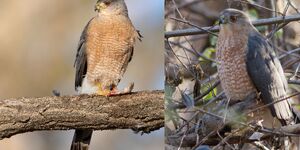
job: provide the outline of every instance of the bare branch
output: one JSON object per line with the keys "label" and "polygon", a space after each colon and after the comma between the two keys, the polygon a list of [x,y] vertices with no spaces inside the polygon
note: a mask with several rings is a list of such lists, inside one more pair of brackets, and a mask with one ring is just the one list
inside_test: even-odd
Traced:
{"label": "bare branch", "polygon": [[[191,28],[179,30],[171,31],[165,33],[165,38],[175,37],[182,36],[192,35],[201,34],[207,34],[206,30],[212,32],[218,32],[219,30],[219,26],[215,26],[216,27],[205,27],[201,28],[204,30],[201,30],[197,28]],[[285,17],[280,16],[278,17],[265,19],[261,19],[253,21],[253,25],[256,26],[260,26],[272,24],[281,23],[286,23],[294,21],[296,21],[300,20],[300,14],[296,14],[298,15],[283,16]]]}
{"label": "bare branch", "polygon": [[120,129],[130,129],[147,133],[160,128],[164,126],[164,95],[163,91],[144,91],[134,93],[109,97],[106,97],[94,95],[87,95],[54,97],[28,98],[15,98],[0,100],[0,139],[7,138],[17,134],[41,130],[58,130],[81,129],[107,130]]}
{"label": "bare branch", "polygon": [[300,85],[300,81],[298,80],[288,80],[288,83],[291,84]]}
{"label": "bare branch", "polygon": [[[223,131],[219,129],[221,129],[225,126],[230,126],[231,130],[236,128],[231,125],[240,125],[236,130],[242,129],[248,132],[240,132],[243,133],[251,133],[250,136],[255,132],[263,133],[263,137],[259,140],[264,140],[269,139],[275,136],[283,137],[288,136],[298,137],[300,130],[300,124],[285,126],[276,129],[272,128],[262,127],[258,126],[251,121],[251,117],[247,119],[248,123],[242,122],[235,118],[243,114],[249,114],[249,112],[254,112],[253,116],[258,115],[256,110],[264,108],[270,105],[265,105],[261,102],[255,103],[255,94],[250,95],[244,100],[231,106],[228,110],[223,106],[227,104],[226,100],[224,100],[215,108],[214,112],[209,112],[204,110],[200,108],[196,109],[198,111],[204,114],[202,117],[200,130],[196,132],[191,128],[189,134],[185,135],[184,141],[182,143],[181,147],[192,147],[196,145],[198,146],[202,144],[214,146],[222,143],[222,139],[218,138],[216,139],[214,135],[218,132]],[[237,135],[233,134],[225,138],[227,143],[232,144],[236,144],[240,142],[251,143],[259,139],[249,139],[249,137],[239,133]],[[167,144],[174,146],[178,146],[178,143],[182,135],[178,132],[174,132],[174,134],[170,134],[167,137]],[[197,144],[197,136],[200,136],[201,142]],[[228,117],[224,117],[224,113],[229,113]],[[278,100],[278,101],[287,100],[285,98]],[[224,123],[223,119],[226,119],[225,125]],[[295,96],[296,94],[291,95]]]}
{"label": "bare branch", "polygon": [[[260,141],[262,141],[267,140],[272,138],[276,135],[280,137],[281,136],[286,136],[286,134],[280,134],[283,133],[287,133],[295,135],[294,137],[298,137],[300,132],[300,124],[296,124],[294,125],[285,126],[275,129],[270,129],[270,132],[265,132],[261,138],[260,137]],[[192,134],[185,135],[185,137],[183,141],[180,136],[170,136],[166,137],[166,143],[173,146],[179,146],[179,141],[182,142],[181,145],[183,147],[192,147],[196,145],[196,136],[198,136],[194,133],[190,133]],[[248,137],[244,135],[236,135],[232,136],[229,136],[227,140],[226,138],[226,142],[230,144],[247,143],[251,143],[259,140],[257,139],[251,139]],[[206,140],[205,140],[203,144],[206,145],[215,146],[222,142],[223,140],[219,138],[212,137]],[[248,133],[252,133],[257,132],[252,129],[250,129],[246,131],[243,132]],[[253,134],[248,134],[251,135]]]}

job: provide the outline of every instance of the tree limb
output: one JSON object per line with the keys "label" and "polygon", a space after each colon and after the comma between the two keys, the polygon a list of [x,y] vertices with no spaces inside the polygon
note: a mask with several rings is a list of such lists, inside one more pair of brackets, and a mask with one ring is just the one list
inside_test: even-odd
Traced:
{"label": "tree limb", "polygon": [[[176,37],[180,36],[184,36],[200,34],[207,34],[207,31],[214,32],[218,32],[219,30],[219,26],[214,26],[216,27],[203,27],[202,30],[195,28],[191,28],[179,30],[171,31],[165,33],[165,38]],[[298,15],[292,15],[283,17],[281,16],[272,18],[264,19],[260,19],[252,22],[254,26],[259,26],[272,24],[279,23],[286,23],[294,21],[296,21],[300,20],[300,14],[296,14]]]}
{"label": "tree limb", "polygon": [[14,135],[22,133],[40,130],[58,130],[81,129],[107,130],[120,129],[131,129],[135,131],[148,133],[164,126],[164,95],[163,91],[145,91],[109,97],[93,95],[65,96],[59,97],[54,96],[50,97],[30,98],[15,98],[0,100],[0,140],[4,138],[8,138]]}

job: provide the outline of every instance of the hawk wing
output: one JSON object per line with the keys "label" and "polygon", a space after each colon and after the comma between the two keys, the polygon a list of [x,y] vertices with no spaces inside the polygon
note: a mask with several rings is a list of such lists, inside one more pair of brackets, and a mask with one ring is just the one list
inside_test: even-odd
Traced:
{"label": "hawk wing", "polygon": [[[279,60],[276,56],[274,51],[272,47],[260,33],[256,32],[253,32],[249,34],[248,43],[247,56],[246,61],[247,71],[258,92],[261,92],[261,97],[264,103],[267,104],[272,103],[283,98],[287,96],[288,87],[287,86],[287,82],[281,65]],[[291,102],[289,100],[285,100],[274,104],[270,106],[271,111],[272,115],[277,117],[283,124],[289,124],[293,119],[293,115],[291,106]]]}
{"label": "hawk wing", "polygon": [[87,60],[86,51],[86,47],[85,43],[86,43],[87,30],[90,24],[90,22],[95,18],[92,18],[85,27],[81,35],[77,50],[76,58],[75,60],[74,67],[76,68],[75,81],[75,89],[76,91],[78,87],[81,87],[82,82],[84,77],[85,77],[87,70]]}
{"label": "hawk wing", "polygon": [[[140,31],[138,30],[136,30],[137,38],[139,41],[142,41],[143,36],[142,35]],[[132,46],[131,49],[131,56],[130,54],[129,63],[131,61],[133,56],[134,50],[134,46]]]}

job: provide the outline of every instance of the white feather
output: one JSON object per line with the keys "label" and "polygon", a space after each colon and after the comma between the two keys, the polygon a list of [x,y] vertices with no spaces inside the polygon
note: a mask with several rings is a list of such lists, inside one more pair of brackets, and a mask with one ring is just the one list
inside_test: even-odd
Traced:
{"label": "white feather", "polygon": [[90,84],[87,80],[85,76],[82,83],[82,86],[77,88],[78,94],[93,94],[97,93],[98,87],[96,85]]}

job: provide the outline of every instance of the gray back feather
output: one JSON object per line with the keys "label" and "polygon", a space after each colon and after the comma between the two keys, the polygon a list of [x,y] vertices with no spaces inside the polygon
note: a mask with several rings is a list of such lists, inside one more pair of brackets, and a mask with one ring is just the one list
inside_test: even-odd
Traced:
{"label": "gray back feather", "polygon": [[[248,41],[248,48],[246,61],[247,69],[249,75],[258,91],[261,92],[261,97],[264,103],[267,104],[272,103],[283,98],[287,96],[288,91],[287,82],[281,65],[279,60],[276,56],[274,51],[272,47],[261,34],[256,31],[252,31],[249,36]],[[283,124],[289,124],[293,119],[293,117],[290,100],[279,102],[270,106],[271,111],[272,115],[277,117],[281,122]]]}
{"label": "gray back feather", "polygon": [[76,91],[78,87],[81,87],[84,76],[85,77],[87,70],[87,63],[86,48],[85,41],[86,43],[87,30],[89,26],[90,22],[95,18],[92,18],[85,27],[81,35],[77,50],[76,58],[75,60],[74,67],[76,68],[75,81],[75,89]]}

